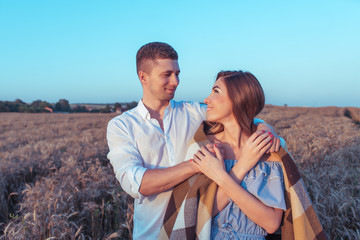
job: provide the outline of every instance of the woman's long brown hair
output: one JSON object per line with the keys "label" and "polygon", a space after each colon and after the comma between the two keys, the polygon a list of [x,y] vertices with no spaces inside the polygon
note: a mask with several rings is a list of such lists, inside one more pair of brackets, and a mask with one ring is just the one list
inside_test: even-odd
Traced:
{"label": "woman's long brown hair", "polygon": [[[249,72],[237,71],[222,71],[218,73],[216,80],[222,78],[224,81],[230,99],[232,103],[234,115],[239,125],[246,135],[250,135],[256,130],[256,126],[254,124],[254,119],[256,115],[260,113],[264,106],[265,102],[265,98],[263,90],[259,82],[254,75]],[[215,134],[220,132],[224,130],[223,125],[219,123],[207,121],[204,128],[206,134]]]}

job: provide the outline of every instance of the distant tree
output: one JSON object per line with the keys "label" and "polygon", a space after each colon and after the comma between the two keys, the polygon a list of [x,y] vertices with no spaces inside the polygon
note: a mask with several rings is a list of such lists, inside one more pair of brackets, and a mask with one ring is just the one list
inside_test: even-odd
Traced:
{"label": "distant tree", "polygon": [[122,105],[120,103],[116,102],[114,105],[114,111],[118,113],[122,113],[123,111]]}
{"label": "distant tree", "polygon": [[69,104],[69,101],[65,99],[60,99],[55,105],[55,111],[66,112],[71,112],[71,108]]}
{"label": "distant tree", "polygon": [[100,111],[101,110],[95,108],[90,111],[92,113],[99,113]]}
{"label": "distant tree", "polygon": [[16,102],[6,101],[0,101],[0,112],[18,112],[19,110],[19,104],[15,103]]}
{"label": "distant tree", "polygon": [[114,104],[114,109],[116,110],[118,108],[122,108],[121,104],[117,102]]}
{"label": "distant tree", "polygon": [[16,99],[15,102],[16,104],[23,105],[28,105],[20,99]]}
{"label": "distant tree", "polygon": [[134,101],[133,102],[126,104],[126,110],[129,110],[137,106],[138,103]]}
{"label": "distant tree", "polygon": [[10,111],[9,107],[6,103],[5,101],[0,101],[0,112],[9,112]]}
{"label": "distant tree", "polygon": [[30,106],[31,107],[33,112],[47,112],[49,111],[44,108],[52,108],[52,105],[49,103],[45,101],[40,100],[36,100],[32,102]]}
{"label": "distant tree", "polygon": [[100,110],[101,113],[110,113],[111,112],[111,108],[110,108],[109,104],[106,104],[105,108],[101,109]]}
{"label": "distant tree", "polygon": [[34,101],[30,104],[28,104],[19,99],[17,99],[13,102],[9,101],[0,101],[0,112],[19,112],[32,113],[45,112],[49,112],[44,108],[52,108],[51,104],[45,101],[38,100]]}
{"label": "distant tree", "polygon": [[75,106],[72,110],[74,112],[88,112],[87,108],[84,106],[79,105]]}
{"label": "distant tree", "polygon": [[16,112],[26,112],[26,111],[30,106],[26,103],[24,102],[20,99],[16,99],[13,103],[15,104]]}
{"label": "distant tree", "polygon": [[29,108],[30,108],[29,105],[25,104],[27,105],[20,105],[18,109],[18,112],[28,112]]}

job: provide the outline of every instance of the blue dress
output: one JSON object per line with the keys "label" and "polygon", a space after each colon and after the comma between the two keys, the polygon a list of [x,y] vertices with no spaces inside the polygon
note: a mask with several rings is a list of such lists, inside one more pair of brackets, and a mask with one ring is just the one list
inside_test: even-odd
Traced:
{"label": "blue dress", "polygon": [[[255,167],[250,170],[241,183],[242,187],[253,195],[266,205],[272,207],[285,210],[286,208],[284,193],[283,171],[282,171],[281,162],[259,161]],[[247,217],[231,199],[227,206],[212,219],[211,232],[211,239],[230,239],[253,240],[263,240],[267,234],[265,230],[256,224]],[[236,164],[237,160],[225,160],[225,166],[228,173],[235,164]]]}

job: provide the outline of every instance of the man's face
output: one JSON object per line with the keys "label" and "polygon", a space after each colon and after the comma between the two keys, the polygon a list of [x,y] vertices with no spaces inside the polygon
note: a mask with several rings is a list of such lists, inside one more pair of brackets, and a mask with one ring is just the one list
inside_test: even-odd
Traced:
{"label": "man's face", "polygon": [[179,83],[179,75],[180,71],[179,66],[177,60],[167,59],[158,59],[151,62],[151,70],[149,74],[147,74],[147,80],[146,85],[142,86],[147,89],[147,90],[150,95],[154,100],[169,101],[174,97],[176,89]]}

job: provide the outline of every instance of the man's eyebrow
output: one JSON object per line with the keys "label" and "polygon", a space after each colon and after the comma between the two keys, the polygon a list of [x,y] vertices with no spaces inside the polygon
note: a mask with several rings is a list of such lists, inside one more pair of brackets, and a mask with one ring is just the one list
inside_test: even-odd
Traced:
{"label": "man's eyebrow", "polygon": [[162,72],[166,74],[167,73],[171,73],[175,72],[176,73],[180,73],[180,69],[179,71],[165,70],[167,71]]}

